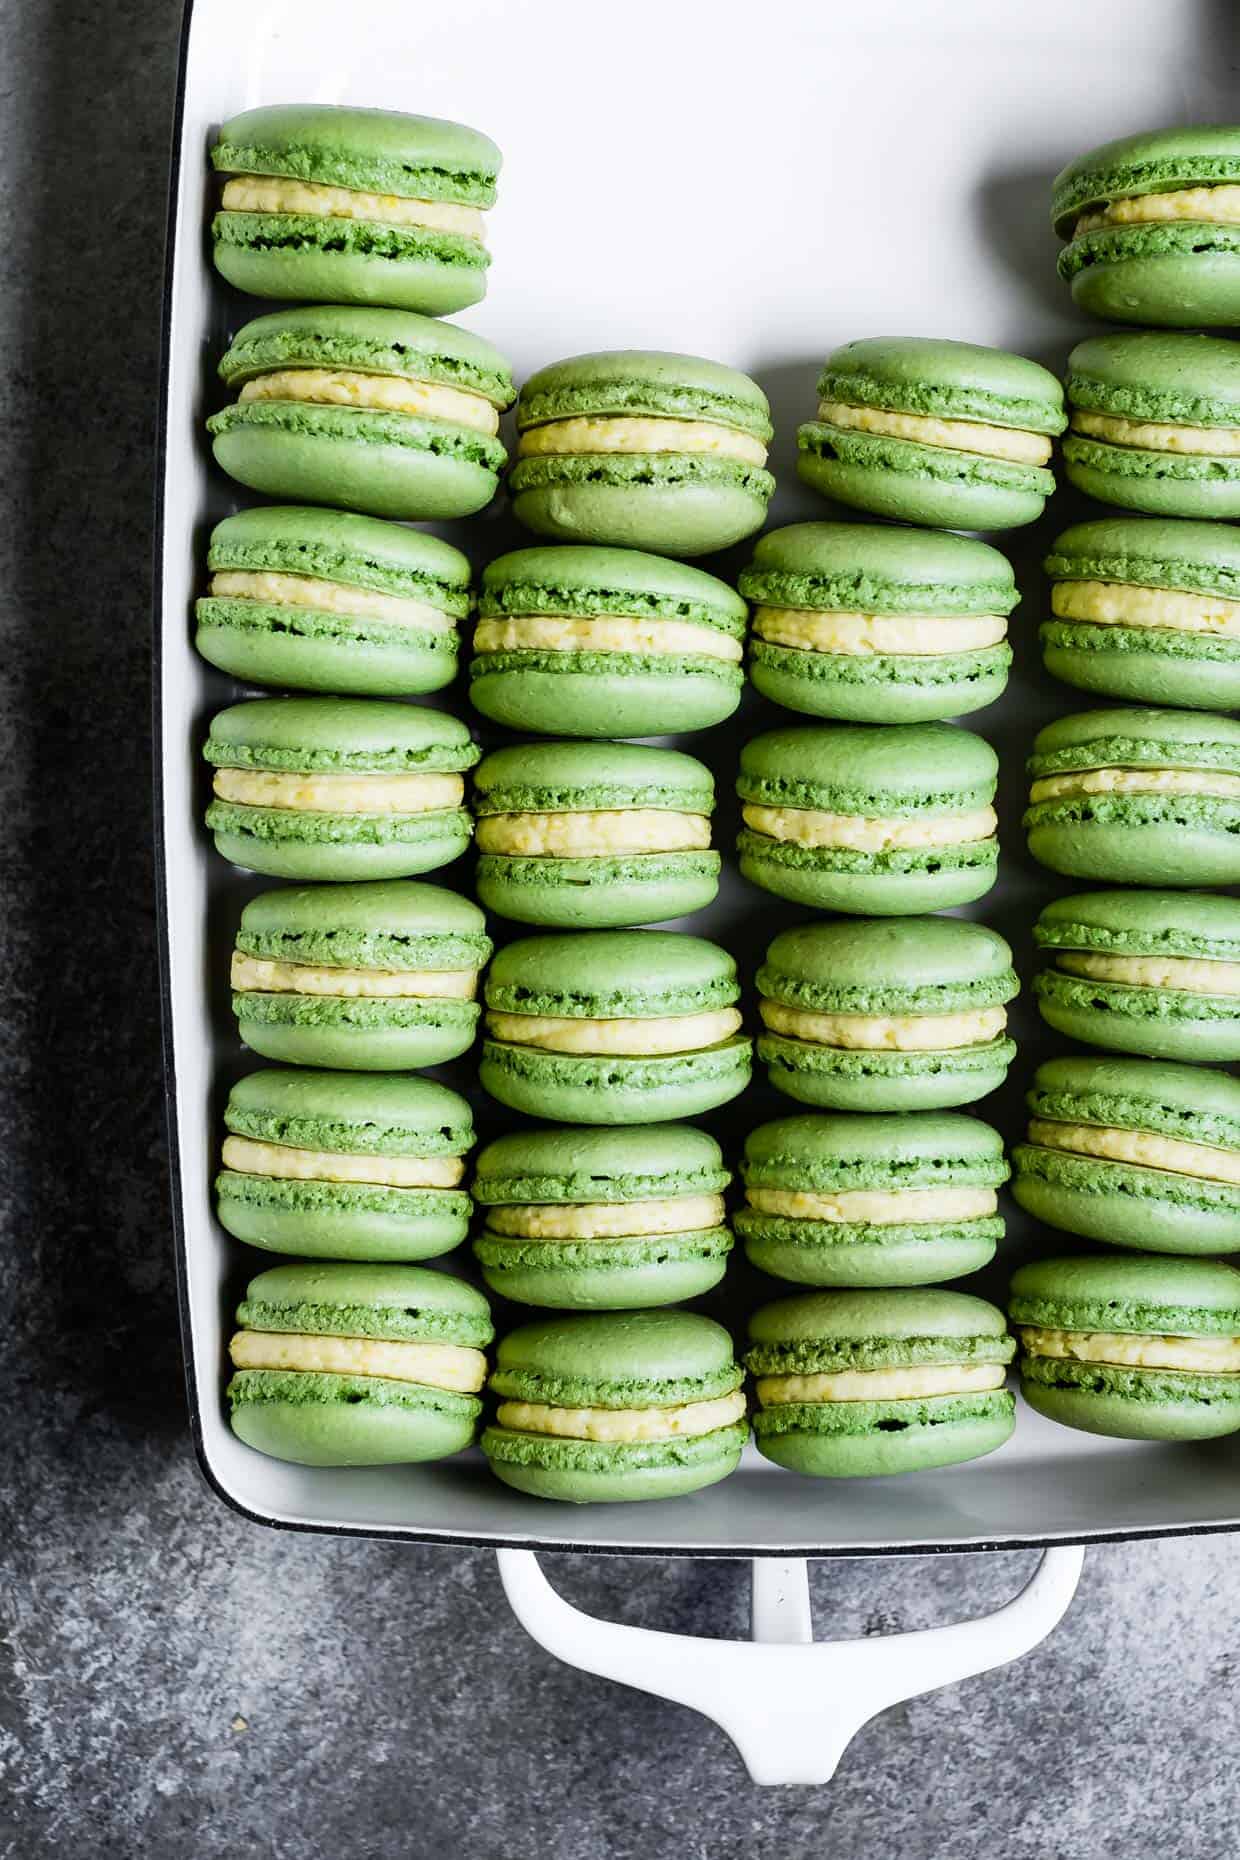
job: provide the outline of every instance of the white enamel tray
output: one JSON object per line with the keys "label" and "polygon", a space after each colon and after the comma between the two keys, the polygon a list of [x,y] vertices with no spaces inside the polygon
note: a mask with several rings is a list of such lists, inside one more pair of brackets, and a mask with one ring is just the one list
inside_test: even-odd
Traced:
{"label": "white enamel tray", "polygon": [[[248,1067],[228,1011],[227,956],[240,905],[264,884],[223,865],[203,833],[205,720],[238,689],[196,659],[190,639],[209,526],[243,500],[210,462],[201,423],[222,398],[213,370],[230,330],[265,307],[230,294],[209,268],[207,228],[215,194],[205,155],[219,120],[254,103],[311,100],[373,104],[452,117],[486,129],[505,150],[488,300],[463,317],[512,359],[517,380],[563,354],[604,347],[678,348],[731,362],[760,379],[776,417],[774,523],[831,514],[794,476],[795,424],[811,415],[817,364],[836,342],[871,334],[939,334],[1006,346],[1058,367],[1083,327],[1056,275],[1047,212],[1049,176],[1073,154],[1110,136],[1174,121],[1235,119],[1238,23],[1227,6],[1154,0],[1044,0],[1035,8],[997,8],[981,0],[871,0],[863,9],[816,0],[630,0],[612,11],[570,0],[458,0],[436,10],[381,0],[189,0],[170,214],[156,628],[164,998],[176,1234],[192,1424],[202,1470],[220,1496],[244,1514],[276,1527],[498,1547],[509,1595],[526,1625],[564,1658],[696,1705],[724,1722],[763,1781],[825,1779],[853,1729],[885,1704],[1013,1657],[1050,1630],[1073,1594],[1081,1551],[1050,1549],[1030,1590],[998,1616],[925,1635],[806,1648],[811,1637],[802,1558],[1038,1545],[1235,1528],[1240,1521],[1240,1450],[1229,1441],[1173,1450],[1096,1440],[1019,1412],[1016,1437],[994,1457],[965,1467],[888,1481],[814,1482],[778,1472],[750,1450],[735,1477],[697,1496],[664,1504],[574,1508],[527,1499],[492,1480],[477,1453],[431,1468],[339,1472],[286,1466],[246,1449],[230,1433],[221,1396],[230,1312],[247,1277],[267,1262],[225,1236],[212,1217],[210,1188],[227,1085]],[[588,1621],[558,1601],[529,1552],[534,1549],[755,1557],[754,1645],[685,1641]],[[1019,832],[1024,754],[1041,720],[1090,702],[1044,680],[1034,645],[1043,598],[1037,564],[1045,539],[1077,513],[1062,492],[1042,527],[996,540],[1015,557],[1025,597],[1012,623],[1018,663],[1005,701],[971,720],[1001,751],[1004,849],[999,886],[974,912],[1007,933],[1029,978],[1029,925],[1053,884],[1025,858]],[[749,976],[772,929],[801,917],[731,877],[717,905],[691,925],[734,948]],[[720,845],[734,830],[728,799],[738,743],[775,719],[752,695],[734,723],[684,744],[714,762],[721,789]],[[976,1109],[1016,1137],[1024,1082],[1049,1042],[1025,999],[1012,1016],[1021,1049],[1008,1089]],[[479,563],[522,540],[503,508],[445,531]],[[746,1128],[791,1106],[759,1084],[711,1125],[735,1155]],[[716,1310],[742,1328],[745,1308],[780,1290],[736,1262]],[[1034,1236],[1013,1206],[1003,1263],[977,1286],[995,1297]],[[502,1128],[503,1112],[474,1093],[483,1134]],[[780,1694],[798,1699],[794,1725],[768,1706]],[[468,861],[434,879],[468,885]],[[430,700],[468,714],[461,690]],[[746,552],[709,566],[731,574]],[[468,1089],[467,1067],[443,1075]]]}

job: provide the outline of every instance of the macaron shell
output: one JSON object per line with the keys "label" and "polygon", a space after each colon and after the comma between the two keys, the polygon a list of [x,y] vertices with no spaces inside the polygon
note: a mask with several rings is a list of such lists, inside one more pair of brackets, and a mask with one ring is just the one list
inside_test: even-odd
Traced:
{"label": "macaron shell", "polygon": [[1052,968],[1035,977],[1033,989],[1041,1017],[1056,1030],[1083,1044],[1159,1059],[1221,1063],[1240,1063],[1240,997],[1217,997],[1076,977]]}
{"label": "macaron shell", "polygon": [[[1066,478],[1074,487],[1099,501],[1157,517],[1188,519],[1233,519],[1240,515],[1240,459],[1196,454],[1178,454],[1109,444],[1079,434],[1069,434],[1062,443]],[[1240,255],[1236,266],[1240,278]]]}
{"label": "macaron shell", "polygon": [[530,1495],[572,1503],[621,1502],[684,1496],[720,1481],[736,1469],[748,1433],[743,1423],[694,1438],[620,1446],[558,1438],[519,1435],[498,1427],[487,1427],[481,1442],[493,1472],[505,1483]]}
{"label": "macaron shell", "polygon": [[[1181,1382],[1209,1383],[1211,1391],[1207,1399],[1177,1392],[1176,1379],[1097,1365],[1071,1365],[1073,1369],[1088,1371],[1077,1386],[1048,1384],[1022,1372],[1021,1393],[1028,1406],[1049,1420],[1089,1433],[1133,1440],[1181,1442],[1218,1438],[1240,1430],[1240,1388],[1221,1386],[1222,1378],[1184,1377]],[[1057,1374],[1064,1368],[1057,1361],[1053,1367]]]}
{"label": "macaron shell", "polygon": [[1168,797],[1132,795],[1051,800],[1032,805],[1024,815],[1030,853],[1040,864],[1066,876],[1162,887],[1207,887],[1240,884],[1240,802],[1198,796]]}
{"label": "macaron shell", "polygon": [[849,1402],[798,1405],[797,1413],[805,1425],[772,1431],[763,1418],[772,1412],[760,1410],[755,1417],[755,1442],[762,1455],[785,1469],[810,1476],[835,1478],[883,1476],[926,1470],[979,1458],[1003,1445],[1015,1430],[1014,1398],[1004,1390],[987,1397],[958,1398],[948,1397],[890,1403]]}
{"label": "macaron shell", "polygon": [[764,470],[687,454],[606,454],[518,461],[509,478],[513,515],[530,531],[567,543],[595,543],[681,557],[695,557],[724,549],[752,535],[764,522],[775,481]]}
{"label": "macaron shell", "polygon": [[482,715],[513,730],[591,739],[629,738],[694,732],[723,722],[737,710],[744,686],[741,667],[718,659],[656,655],[515,652],[475,657],[470,669],[469,700]]}
{"label": "macaron shell", "polygon": [[930,446],[830,427],[814,421],[798,429],[797,472],[802,481],[829,499],[901,522],[951,530],[1003,530],[1037,521],[1054,486],[1053,475],[1037,467],[1023,467]]}
{"label": "macaron shell", "polygon": [[1079,237],[1059,257],[1059,274],[1069,281],[1074,303],[1088,313],[1113,322],[1169,328],[1228,328],[1240,324],[1240,229],[1196,223],[1102,228]]}
{"label": "macaron shell", "polygon": [[954,1224],[894,1225],[877,1228],[847,1223],[828,1223],[774,1217],[748,1208],[737,1212],[735,1225],[750,1263],[775,1277],[808,1286],[859,1288],[940,1284],[983,1268],[994,1257],[1003,1229],[999,1218]]}
{"label": "macaron shell", "polygon": [[801,1102],[828,1109],[869,1112],[932,1110],[972,1103],[1001,1086],[1016,1052],[1015,1042],[1003,1037],[975,1047],[931,1052],[903,1053],[834,1048],[766,1031],[758,1035],[757,1056],[767,1067],[769,1083],[786,1095]]}
{"label": "macaron shell", "polygon": [[480,854],[475,871],[475,893],[485,908],[511,920],[553,928],[598,929],[630,927],[679,919],[709,905],[717,895],[722,861],[718,853],[708,852],[564,859]]}
{"label": "macaron shell", "polygon": [[697,1052],[642,1058],[581,1057],[540,1052],[485,1038],[479,1068],[480,1083],[494,1099],[514,1110],[557,1122],[605,1125],[625,1125],[698,1116],[735,1098],[750,1081],[753,1042],[740,1034],[717,1046]]}
{"label": "macaron shell", "polygon": [[445,998],[411,998],[375,999],[237,991],[231,999],[241,1038],[252,1051],[273,1060],[295,1065],[381,1073],[443,1064],[470,1051],[477,1029],[481,1008],[474,1002]]}
{"label": "macaron shell", "polygon": [[436,316],[448,315],[481,301],[487,289],[486,249],[473,240],[420,228],[361,221],[348,221],[309,214],[220,212],[213,222],[213,252],[215,267],[232,286],[256,298],[385,306]]}
{"label": "macaron shell", "polygon": [[1149,1168],[1017,1145],[1012,1153],[1013,1169],[1011,1192],[1018,1205],[1049,1226],[1109,1245],[1138,1251],[1179,1255],[1220,1255],[1240,1251],[1240,1188]]}
{"label": "macaron shell", "polygon": [[[233,1378],[229,1391],[245,1387],[261,1396],[236,1401],[231,1414],[232,1431],[247,1445],[278,1459],[314,1466],[358,1466],[413,1463],[446,1457],[471,1445],[482,1406],[476,1399],[413,1384],[385,1384],[381,1379],[287,1372],[249,1371]],[[289,1399],[278,1399],[282,1386],[289,1390]]]}
{"label": "macaron shell", "polygon": [[486,1231],[473,1245],[485,1282],[493,1291],[519,1303],[561,1310],[635,1310],[678,1303],[711,1290],[724,1276],[731,1239],[725,1228],[704,1233],[632,1238],[612,1245],[595,1240],[574,1245],[506,1240]]}
{"label": "macaron shell", "polygon": [[1214,711],[1240,709],[1240,648],[1233,642],[1174,632],[1081,624],[1052,619],[1040,627],[1043,662],[1049,673],[1072,687],[1131,702]]}
{"label": "macaron shell", "polygon": [[233,864],[267,876],[316,881],[380,880],[416,876],[451,862],[468,848],[472,835],[472,817],[462,809],[436,811],[415,815],[372,817],[383,824],[366,829],[375,835],[370,839],[344,837],[350,821],[343,816],[237,806],[217,801],[208,809],[207,823],[213,832],[216,850]]}
{"label": "macaron shell", "polygon": [[373,1262],[408,1262],[437,1257],[453,1250],[467,1238],[471,1203],[464,1192],[404,1190],[357,1184],[291,1181],[223,1172],[216,1177],[218,1215],[222,1226],[236,1238],[264,1250],[297,1257]]}
{"label": "macaron shell", "polygon": [[947,719],[976,711],[997,700],[1005,688],[1012,654],[1006,643],[974,652],[945,655],[867,656],[803,650],[774,644],[755,637],[750,645],[749,676],[757,691],[788,709],[804,714],[865,723],[912,723]]}
{"label": "macaron shell", "polygon": [[288,606],[269,606],[260,602],[207,597],[197,601],[196,649],[210,663],[245,683],[327,693],[387,697],[426,694],[451,684],[457,669],[458,640],[454,630],[442,633],[370,623]]}
{"label": "macaron shell", "polygon": [[752,883],[792,902],[826,910],[865,916],[914,915],[948,909],[981,898],[992,888],[997,874],[997,849],[993,840],[973,848],[942,848],[934,852],[873,855],[834,852],[775,841],[744,829],[738,837],[739,870]]}

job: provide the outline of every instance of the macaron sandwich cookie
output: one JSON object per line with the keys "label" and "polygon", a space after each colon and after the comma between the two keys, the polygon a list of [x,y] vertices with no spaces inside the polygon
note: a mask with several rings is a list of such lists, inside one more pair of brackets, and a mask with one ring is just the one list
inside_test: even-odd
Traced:
{"label": "macaron sandwich cookie", "polygon": [[317,1466],[361,1466],[417,1462],[445,1457],[468,1446],[474,1438],[487,1370],[486,1347],[493,1335],[488,1303],[477,1289],[447,1274],[414,1265],[322,1263],[277,1266],[250,1280],[229,1348],[235,1371],[227,1387],[233,1431],[249,1446],[280,1459]]}
{"label": "macaron sandwich cookie", "polygon": [[263,1056],[298,1065],[365,1071],[389,1071],[441,1064],[465,1053],[473,1042],[480,1011],[475,999],[479,973],[492,951],[483,914],[468,897],[411,880],[271,889],[248,902],[241,914],[231,966],[232,1005],[244,1043]]}
{"label": "macaron sandwich cookie", "polygon": [[796,1473],[832,1477],[887,1475],[933,1468],[976,1458],[1001,1446],[1014,1430],[1014,1397],[1004,1389],[1005,1367],[1016,1351],[1002,1313],[984,1300],[951,1290],[904,1289],[819,1291],[778,1300],[753,1314],[745,1363],[755,1379],[757,1406],[753,1419],[756,1444],[763,1456]]}
{"label": "macaron sandwich cookie", "polygon": [[1240,129],[1233,126],[1185,125],[1125,137],[1105,144],[1067,166],[1052,183],[1052,221],[1065,246],[1058,260],[1058,270],[1080,308],[1112,321],[1170,327],[1229,326],[1240,323]]}
{"label": "macaron sandwich cookie", "polygon": [[1045,1259],[1019,1268],[1012,1281],[1008,1311],[1020,1340],[1021,1391],[1029,1406],[1048,1419],[1092,1433],[1129,1439],[1178,1442],[1215,1438],[1240,1429],[1240,1271],[1221,1262],[1112,1255]]}
{"label": "macaron sandwich cookie", "polygon": [[1222,711],[1240,708],[1240,528],[1219,523],[1120,517],[1075,525],[1057,538],[1043,564],[1051,580],[1051,618],[1039,629],[1046,669],[1069,685],[1133,702]]}
{"label": "macaron sandwich cookie", "polygon": [[772,430],[767,399],[753,380],[729,367],[696,357],[664,352],[615,351],[581,355],[540,369],[523,384],[517,404],[518,450],[508,483],[515,517],[529,529],[560,541],[610,544],[680,556],[693,556],[725,548],[761,528],[775,483],[765,466]]}
{"label": "macaron sandwich cookie", "polygon": [[568,928],[612,928],[656,922],[686,915],[709,904],[717,894],[721,859],[710,847],[714,789],[711,771],[689,755],[632,743],[566,742],[505,747],[484,757],[473,778],[477,845],[476,891],[485,908],[526,923]]}
{"label": "macaron sandwich cookie", "polygon": [[[1069,357],[1067,387],[1072,426],[1062,445],[1066,474],[1072,484],[1097,500],[1159,517],[1226,518],[1240,517],[1240,346],[1233,340],[1201,334],[1146,331],[1098,336],[1079,344]],[[1240,278],[1240,223],[1238,219],[1236,265]]]}
{"label": "macaron sandwich cookie", "polygon": [[749,670],[754,686],[765,696],[792,710],[823,717],[873,723],[918,722],[962,715],[992,703],[1005,689],[1012,652],[1006,641],[1007,617],[1018,599],[1010,564],[997,550],[963,537],[864,524],[804,523],[767,533],[757,543],[753,560],[740,577],[740,590],[753,605]]}
{"label": "macaron sandwich cookie", "polygon": [[1115,1246],[1173,1254],[1218,1254],[1240,1251],[1240,1080],[1206,1068],[1141,1058],[1073,1057],[1051,1060],[1037,1070],[1027,1101],[1032,1115],[1026,1142],[1013,1151],[1013,1194],[1021,1207],[1052,1227]]}
{"label": "macaron sandwich cookie", "polygon": [[746,606],[734,589],[697,568],[634,550],[573,546],[545,546],[511,552],[492,562],[483,573],[470,672],[470,697],[474,707],[491,720],[522,731],[588,738],[635,737],[688,732],[710,727],[730,717],[740,703]]}
{"label": "macaron sandwich cookie", "polygon": [[515,1302],[563,1309],[648,1307],[674,1303],[706,1292],[721,1280],[733,1239],[725,1223],[723,1192],[731,1179],[715,1139],[690,1125],[646,1125],[623,1128],[527,1128],[498,1138],[479,1153],[471,1192],[485,1214],[485,1226],[472,1248],[490,1288]]}
{"label": "macaron sandwich cookie", "polygon": [[902,919],[840,919],[797,927],[776,936],[756,977],[763,1028],[756,1047],[773,1086],[796,1100],[837,1111],[888,1112],[938,1109],[973,1102],[1001,1085],[1017,1048],[1007,1033],[1006,1003],[1019,992],[1010,947],[1000,935],[982,925],[949,916]]}
{"label": "macaron sandwich cookie", "polygon": [[659,929],[533,935],[500,949],[485,979],[486,1028],[479,1075],[485,1090],[510,1108],[559,1122],[627,1125],[699,1115],[738,1096],[750,1079],[752,1042],[742,1034],[736,963],[726,951],[698,937]]}
{"label": "macaron sandwich cookie", "polygon": [[1060,898],[1045,907],[1034,928],[1034,942],[1050,957],[1050,965],[1034,979],[1034,992],[1042,1017],[1060,1033],[1086,1044],[1150,1057],[1192,1061],[1240,1062],[1240,900],[1222,894],[1123,889],[1101,891]]}
{"label": "macaron sandwich cookie", "polygon": [[844,724],[780,728],[753,739],[742,748],[737,786],[745,824],[738,840],[741,873],[754,883],[796,903],[854,914],[903,915],[948,908],[983,897],[995,881],[998,846],[993,806],[999,765],[994,750],[979,736],[945,723],[882,726]]}
{"label": "macaron sandwich cookie", "polygon": [[451,682],[457,670],[458,624],[469,612],[470,564],[459,550],[427,533],[355,514],[303,507],[258,507],[227,517],[213,532],[208,550],[209,588],[196,605],[198,650],[210,663],[248,683],[351,695],[395,697],[436,691]]}
{"label": "macaron sandwich cookie", "polygon": [[495,200],[500,151],[480,132],[445,120],[373,109],[320,105],[292,105],[252,109],[223,123],[211,153],[212,166],[226,178],[212,229],[216,269],[237,288],[258,297],[385,305],[441,316],[479,301],[485,293],[488,255],[484,242],[484,212]]}
{"label": "macaron sandwich cookie", "polygon": [[1061,718],[1038,732],[1027,768],[1033,780],[1024,820],[1030,852],[1043,865],[1064,875],[1166,887],[1240,884],[1240,721],[1197,711],[1111,708]]}
{"label": "macaron sandwich cookie", "polygon": [[404,310],[330,305],[297,307],[261,316],[239,330],[219,364],[220,377],[239,397],[207,420],[216,461],[231,478],[268,496],[400,519],[442,519],[472,515],[492,500],[507,455],[497,436],[499,414],[514,398],[508,363],[483,338],[453,325]]}
{"label": "macaron sandwich cookie", "polygon": [[262,698],[230,707],[215,716],[202,754],[214,766],[213,797],[205,818],[219,852],[235,864],[266,875],[313,880],[381,879],[422,873],[455,859],[469,844],[473,820],[464,805],[464,774],[480,757],[466,726],[454,717],[425,707],[356,698]]}
{"label": "macaron sandwich cookie", "polygon": [[995,1191],[1009,1177],[1000,1136],[986,1124],[960,1113],[924,1113],[858,1116],[844,1114],[795,1116],[764,1124],[748,1136],[741,1170],[748,1205],[734,1219],[750,1263],[779,1278],[814,1286],[867,1287],[918,1285],[956,1278],[988,1264],[1004,1232]]}
{"label": "macaron sandwich cookie", "polygon": [[735,1469],[748,1434],[743,1378],[727,1331],[703,1315],[657,1310],[615,1314],[589,1313],[529,1323],[501,1339],[489,1387],[499,1399],[494,1423],[484,1430],[481,1444],[493,1472],[506,1484],[531,1495],[571,1502],[614,1502],[683,1496],[720,1481]]}
{"label": "macaron sandwich cookie", "polygon": [[882,516],[934,528],[1002,530],[1036,521],[1055,485],[1050,466],[1053,440],[1066,426],[1061,385],[1050,372],[1030,360],[995,349],[939,339],[877,338],[850,342],[828,356],[818,381],[817,420],[798,428],[798,472],[803,481],[830,499]]}
{"label": "macaron sandwich cookie", "polygon": [[215,1186],[220,1223],[239,1240],[267,1250],[307,1258],[378,1262],[419,1260],[449,1252],[467,1237],[471,1200],[463,1187],[465,1156],[474,1143],[468,1102],[444,1086],[418,1077],[271,1069],[254,1072],[233,1086],[225,1113],[226,1136]]}

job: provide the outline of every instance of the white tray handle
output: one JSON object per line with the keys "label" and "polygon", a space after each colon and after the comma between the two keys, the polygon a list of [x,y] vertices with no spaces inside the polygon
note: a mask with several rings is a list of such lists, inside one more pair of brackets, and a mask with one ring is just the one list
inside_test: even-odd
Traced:
{"label": "white tray handle", "polygon": [[1008,1663],[1031,1650],[1055,1628],[1074,1597],[1085,1551],[1074,1546],[1047,1549],[1029,1583],[1012,1601],[990,1615],[933,1629],[814,1644],[805,1561],[753,1561],[750,1642],[697,1638],[596,1619],[572,1606],[553,1589],[532,1551],[499,1550],[500,1578],[513,1611],[527,1632],[550,1653],[574,1667],[689,1706],[716,1722],[734,1741],[754,1782],[761,1784],[817,1784],[829,1781],[854,1734],[875,1714],[901,1701]]}

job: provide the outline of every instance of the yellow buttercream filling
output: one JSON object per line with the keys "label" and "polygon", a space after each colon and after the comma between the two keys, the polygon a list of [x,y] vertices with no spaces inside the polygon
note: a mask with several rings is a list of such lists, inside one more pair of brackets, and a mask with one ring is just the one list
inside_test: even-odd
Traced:
{"label": "yellow buttercream filling", "polygon": [[231,965],[231,987],[237,990],[357,998],[425,998],[472,999],[476,993],[477,970],[399,971],[339,968],[292,963],[256,957],[235,949]]}
{"label": "yellow buttercream filling", "polygon": [[455,627],[453,617],[425,601],[306,576],[270,571],[221,570],[211,577],[209,593],[218,598],[250,600],[270,605],[302,607],[359,619],[371,619],[426,631],[449,632]]}
{"label": "yellow buttercream filling", "polygon": [[586,1019],[516,1014],[492,1010],[487,1016],[488,1027],[496,1040],[569,1054],[633,1056],[667,1054],[699,1050],[723,1042],[740,1030],[741,1014],[730,1008],[684,1016],[620,1019]]}
{"label": "yellow buttercream filling", "polygon": [[606,1442],[630,1442],[697,1437],[734,1423],[745,1416],[746,1400],[742,1389],[725,1396],[678,1406],[638,1409],[571,1408],[513,1400],[499,1403],[496,1418],[499,1426],[522,1432]]}
{"label": "yellow buttercream filling", "polygon": [[724,1223],[724,1201],[720,1195],[704,1194],[624,1203],[524,1204],[486,1209],[487,1228],[506,1237],[554,1240],[584,1240],[658,1235],[706,1230]]}
{"label": "yellow buttercream filling", "polygon": [[765,465],[768,448],[753,435],[719,423],[658,417],[600,416],[558,420],[526,430],[519,436],[518,451],[521,457],[552,455],[605,453],[691,453],[733,458],[758,467]]}
{"label": "yellow buttercream filling", "polygon": [[224,1167],[235,1172],[290,1180],[353,1183],[409,1188],[453,1188],[462,1181],[466,1166],[460,1157],[382,1156],[303,1149],[264,1142],[229,1133],[221,1149]]}
{"label": "yellow buttercream filling", "polygon": [[1240,221],[1240,185],[1221,184],[1216,186],[1203,186],[1117,199],[1098,209],[1081,215],[1076,221],[1073,237],[1104,226],[1163,221],[1193,221],[1225,224]]}
{"label": "yellow buttercream filling", "polygon": [[1041,778],[1031,783],[1030,802],[1084,794],[1119,794],[1123,793],[1200,795],[1221,798],[1240,797],[1240,776],[1219,771],[1165,768],[1145,769],[1109,767],[1078,771]]}
{"label": "yellow buttercream filling", "polygon": [[1071,423],[1074,431],[1118,445],[1181,454],[1234,456],[1240,452],[1240,429],[1219,426],[1202,428],[1162,422],[1142,421],[1081,410],[1073,413]]}
{"label": "yellow buttercream filling", "polygon": [[232,177],[224,185],[221,204],[225,211],[308,214],[402,226],[420,226],[483,241],[485,220],[482,210],[452,202],[422,200],[273,176]]}
{"label": "yellow buttercream filling", "polygon": [[857,612],[829,612],[759,606],[753,612],[754,633],[762,639],[791,648],[857,656],[884,655],[930,656],[980,650],[1004,640],[1008,621],[998,616],[952,616],[876,615]]}
{"label": "yellow buttercream filling", "polygon": [[328,370],[309,367],[270,371],[242,385],[239,401],[298,401],[392,412],[428,419],[439,419],[493,436],[498,431],[499,413],[482,395],[428,381],[347,370]]}
{"label": "yellow buttercream filling", "polygon": [[715,628],[684,621],[611,615],[588,618],[561,616],[522,616],[504,619],[481,619],[474,633],[474,650],[478,654],[527,650],[561,652],[612,652],[648,656],[704,656],[738,663],[743,657],[742,641]]}
{"label": "yellow buttercream filling", "polygon": [[990,1187],[964,1186],[890,1190],[803,1191],[752,1187],[747,1190],[747,1200],[756,1211],[793,1218],[839,1223],[883,1225],[987,1218],[997,1212],[997,1192]]}
{"label": "yellow buttercream filling", "polygon": [[1029,1124],[1028,1141],[1034,1145],[1228,1183],[1240,1185],[1240,1152],[1177,1139],[1153,1131],[1075,1124],[1063,1121],[1034,1118]]}
{"label": "yellow buttercream filling", "polygon": [[481,852],[526,856],[583,857],[616,853],[650,853],[702,849],[710,847],[710,818],[664,810],[638,809],[565,813],[519,813],[482,816],[477,823],[477,845]]}
{"label": "yellow buttercream filling", "polygon": [[746,803],[742,816],[749,827],[777,840],[810,846],[870,851],[947,846],[988,839],[997,829],[997,816],[991,807],[929,817],[877,818],[832,813],[813,809],[781,808]]}
{"label": "yellow buttercream filling", "polygon": [[463,1346],[354,1337],[242,1330],[234,1335],[228,1348],[234,1365],[240,1369],[268,1369],[370,1376],[470,1393],[480,1391],[486,1379],[487,1363],[482,1352]]}
{"label": "yellow buttercream filling", "polygon": [[1016,428],[969,421],[948,420],[823,400],[818,407],[817,420],[837,427],[898,438],[921,444],[1038,466],[1045,465],[1053,455],[1051,438]]}
{"label": "yellow buttercream filling", "polygon": [[797,1375],[757,1377],[755,1387],[757,1397],[762,1406],[839,1401],[892,1401],[978,1392],[1001,1388],[1005,1381],[1005,1368],[999,1364],[928,1364],[896,1366],[871,1370],[848,1370]]}
{"label": "yellow buttercream filling", "polygon": [[1029,1355],[1142,1368],[1160,1368],[1211,1373],[1240,1373],[1240,1337],[1191,1337],[1176,1335],[1091,1332],[1071,1332],[1022,1325],[1017,1329],[1023,1348]]}
{"label": "yellow buttercream filling", "polygon": [[339,813],[411,813],[459,808],[464,799],[464,781],[460,775],[436,773],[386,773],[286,772],[217,768],[213,780],[214,791],[223,800],[259,807]]}
{"label": "yellow buttercream filling", "polygon": [[1052,612],[1061,618],[1136,628],[1170,629],[1240,638],[1240,602],[1212,595],[1105,582],[1057,582],[1052,590]]}
{"label": "yellow buttercream filling", "polygon": [[1093,979],[1217,996],[1240,995],[1240,963],[1219,960],[1145,956],[1135,957],[1064,951],[1055,953],[1057,967],[1069,973]]}
{"label": "yellow buttercream filling", "polygon": [[837,1048],[896,1051],[930,1051],[960,1048],[993,1040],[1005,1031],[1007,1015],[1003,1006],[930,1016],[868,1016],[826,1013],[800,1009],[765,998],[759,1002],[763,1022],[775,1032]]}

